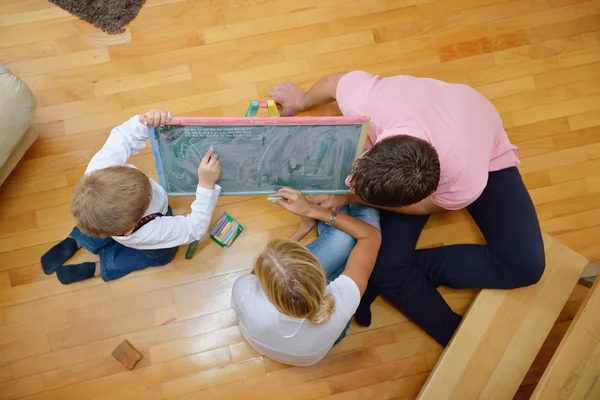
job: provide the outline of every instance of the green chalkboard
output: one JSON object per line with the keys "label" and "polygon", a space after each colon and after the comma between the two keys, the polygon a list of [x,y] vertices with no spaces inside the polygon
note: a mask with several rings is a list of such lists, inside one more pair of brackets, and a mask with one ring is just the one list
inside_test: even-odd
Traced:
{"label": "green chalkboard", "polygon": [[219,183],[222,195],[250,195],[271,193],[283,186],[289,186],[307,193],[349,193],[348,188],[344,182],[356,158],[363,150],[369,120],[363,117],[355,118],[251,118],[246,119],[234,118],[186,118],[180,122],[199,122],[166,126],[156,129],[150,128],[150,137],[160,183],[171,196],[194,196],[197,183],[197,169],[203,155],[213,146],[221,162],[221,177]]}

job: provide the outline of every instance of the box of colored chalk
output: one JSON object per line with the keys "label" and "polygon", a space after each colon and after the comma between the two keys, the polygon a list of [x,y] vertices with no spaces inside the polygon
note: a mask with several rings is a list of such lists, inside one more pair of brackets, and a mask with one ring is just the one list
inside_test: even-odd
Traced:
{"label": "box of colored chalk", "polygon": [[233,242],[241,233],[244,229],[244,226],[240,223],[236,221],[228,214],[225,211],[217,220],[211,228],[209,232],[212,240],[222,247],[230,247]]}

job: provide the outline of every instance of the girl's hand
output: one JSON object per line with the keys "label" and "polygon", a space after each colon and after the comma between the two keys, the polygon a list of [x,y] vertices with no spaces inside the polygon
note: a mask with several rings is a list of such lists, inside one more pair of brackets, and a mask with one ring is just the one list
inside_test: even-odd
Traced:
{"label": "girl's hand", "polygon": [[157,109],[151,109],[151,110],[139,116],[139,120],[143,125],[155,127],[163,126],[170,122],[173,118],[171,113],[163,110]]}
{"label": "girl's hand", "polygon": [[308,233],[309,232],[314,228],[316,224],[316,220],[313,218],[305,216],[302,216],[301,219],[300,226],[299,228],[304,231]]}
{"label": "girl's hand", "polygon": [[299,191],[288,187],[284,187],[271,195],[273,196],[279,196],[283,197],[283,200],[278,200],[274,202],[283,208],[292,213],[299,216],[304,217],[308,217],[314,210],[314,205],[310,203],[306,197]]}

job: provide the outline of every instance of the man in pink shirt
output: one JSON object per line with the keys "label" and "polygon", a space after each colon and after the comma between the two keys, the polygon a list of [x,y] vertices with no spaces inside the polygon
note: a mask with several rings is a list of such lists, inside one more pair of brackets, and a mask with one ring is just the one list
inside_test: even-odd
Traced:
{"label": "man in pink shirt", "polygon": [[[380,292],[440,343],[446,346],[462,318],[450,309],[436,289],[440,285],[458,288],[515,288],[533,284],[541,278],[545,264],[544,249],[536,212],[518,171],[518,149],[510,143],[497,111],[487,99],[470,87],[431,79],[400,76],[381,79],[363,71],[337,73],[323,78],[307,92],[290,83],[282,83],[273,88],[271,95],[280,106],[282,115],[291,115],[336,100],[344,115],[372,117],[366,151],[356,162],[346,182],[353,189],[354,195],[313,196],[311,201],[337,210],[349,203],[367,204],[381,209],[382,246],[369,285],[356,315],[358,323],[370,325],[370,304]],[[466,207],[487,240],[487,245],[466,244],[421,250],[415,249],[418,238],[430,214],[446,210],[458,210]]]}

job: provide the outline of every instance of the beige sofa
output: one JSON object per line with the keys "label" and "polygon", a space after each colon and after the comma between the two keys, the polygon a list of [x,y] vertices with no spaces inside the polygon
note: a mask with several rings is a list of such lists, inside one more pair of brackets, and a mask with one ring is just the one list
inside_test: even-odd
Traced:
{"label": "beige sofa", "polygon": [[4,182],[24,154],[37,138],[38,134],[32,122],[36,107],[36,100],[34,95],[24,82],[13,74],[6,66],[0,65],[0,121],[2,128],[0,132],[0,185]]}

